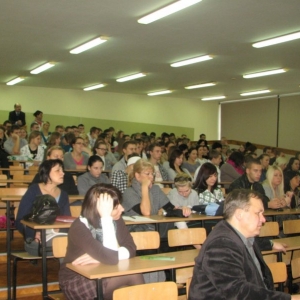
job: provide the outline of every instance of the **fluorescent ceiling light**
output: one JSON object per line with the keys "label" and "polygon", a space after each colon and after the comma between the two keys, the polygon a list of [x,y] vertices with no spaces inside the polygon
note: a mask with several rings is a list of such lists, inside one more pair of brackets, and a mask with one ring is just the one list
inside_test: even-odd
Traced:
{"label": "fluorescent ceiling light", "polygon": [[154,96],[159,95],[172,93],[171,92],[170,90],[164,90],[162,91],[154,92],[146,94],[149,96]]}
{"label": "fluorescent ceiling light", "polygon": [[18,77],[6,83],[8,85],[14,85],[24,80],[26,78],[24,77]]}
{"label": "fluorescent ceiling light", "polygon": [[258,91],[248,92],[240,94],[242,96],[247,96],[261,94],[268,93],[271,91],[269,90],[262,90]]}
{"label": "fluorescent ceiling light", "polygon": [[191,86],[184,87],[186,88],[184,89],[194,89],[207,87],[214,86],[217,84],[213,82],[209,83],[200,84]]}
{"label": "fluorescent ceiling light", "polygon": [[70,51],[71,54],[78,54],[94,47],[107,41],[107,38],[105,37],[99,37],[86,43],[80,46],[75,48]]}
{"label": "fluorescent ceiling light", "polygon": [[38,74],[48,69],[53,67],[54,65],[55,67],[55,63],[51,62],[47,62],[49,63],[46,63],[35,69],[29,72],[32,74]]}
{"label": "fluorescent ceiling light", "polygon": [[84,91],[88,91],[101,88],[105,86],[105,84],[96,84],[98,85],[91,86],[83,89]]}
{"label": "fluorescent ceiling light", "polygon": [[138,20],[138,23],[144,24],[148,24],[167,16],[195,4],[202,1],[203,0],[180,0],[154,12],[146,16],[145,16]]}
{"label": "fluorescent ceiling light", "polygon": [[297,33],[294,33],[278,37],[266,40],[252,44],[253,47],[258,48],[266,47],[268,46],[277,44],[290,41],[292,40],[299,39],[300,37],[300,32],[295,32]]}
{"label": "fluorescent ceiling light", "polygon": [[243,78],[252,78],[271,75],[287,72],[286,71],[285,69],[274,69],[276,70],[267,71],[256,73],[249,74],[243,75]]}
{"label": "fluorescent ceiling light", "polygon": [[124,77],[120,78],[115,81],[119,82],[123,82],[135,79],[146,76],[146,74],[144,73],[138,73],[136,74],[131,75]]}
{"label": "fluorescent ceiling light", "polygon": [[201,100],[205,101],[216,100],[227,98],[224,96],[215,96],[213,97],[202,98]]}
{"label": "fluorescent ceiling light", "polygon": [[212,56],[208,55],[204,55],[206,56],[201,56],[186,60],[177,62],[171,64],[171,67],[180,67],[186,65],[192,64],[204,61],[212,59]]}

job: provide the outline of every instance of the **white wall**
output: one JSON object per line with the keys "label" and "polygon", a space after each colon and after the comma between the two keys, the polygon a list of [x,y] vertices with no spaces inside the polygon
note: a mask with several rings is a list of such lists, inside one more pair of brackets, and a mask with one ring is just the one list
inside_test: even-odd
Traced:
{"label": "white wall", "polygon": [[47,120],[47,114],[109,120],[154,124],[172,126],[189,127],[194,129],[194,140],[198,140],[200,132],[206,133],[208,139],[214,140],[218,138],[218,102],[203,102],[199,100],[184,99],[164,97],[152,97],[140,95],[110,93],[95,91],[87,92],[76,90],[59,89],[0,85],[0,91],[1,111],[12,111],[14,103],[18,102],[22,104],[22,110],[27,114],[27,123],[30,123],[32,114],[35,110],[40,110],[44,112],[44,119]]}

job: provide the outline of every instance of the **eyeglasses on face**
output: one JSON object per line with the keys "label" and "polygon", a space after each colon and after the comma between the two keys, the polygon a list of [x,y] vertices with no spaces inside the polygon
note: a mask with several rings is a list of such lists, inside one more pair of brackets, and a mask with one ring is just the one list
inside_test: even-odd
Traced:
{"label": "eyeglasses on face", "polygon": [[107,149],[103,148],[96,148],[103,151],[107,151]]}
{"label": "eyeglasses on face", "polygon": [[143,172],[141,173],[147,176],[151,176],[154,177],[157,175],[155,173],[149,172]]}

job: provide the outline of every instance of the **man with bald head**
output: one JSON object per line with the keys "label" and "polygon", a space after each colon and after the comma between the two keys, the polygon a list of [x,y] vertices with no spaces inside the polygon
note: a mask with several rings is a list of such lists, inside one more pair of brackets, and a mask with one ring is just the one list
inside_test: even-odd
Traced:
{"label": "man with bald head", "polygon": [[25,113],[21,111],[21,105],[20,103],[16,103],[14,106],[14,111],[11,111],[9,114],[9,120],[12,124],[13,125],[17,125],[21,127],[25,125],[26,125],[25,114]]}

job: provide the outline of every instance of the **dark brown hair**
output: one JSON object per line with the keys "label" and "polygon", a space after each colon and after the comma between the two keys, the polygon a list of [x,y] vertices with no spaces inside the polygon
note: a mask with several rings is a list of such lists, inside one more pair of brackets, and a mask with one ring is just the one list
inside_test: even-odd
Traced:
{"label": "dark brown hair", "polygon": [[110,184],[106,184],[100,183],[102,184],[96,184],[91,187],[87,192],[83,201],[81,215],[87,219],[89,223],[90,224],[95,228],[99,228],[100,216],[98,211],[97,206],[98,199],[101,194],[105,194],[105,193],[111,196],[113,200],[113,206],[114,208],[120,204],[122,200],[122,194],[117,188]]}

